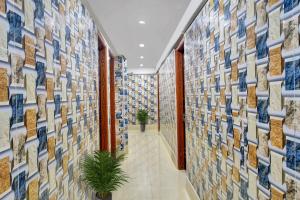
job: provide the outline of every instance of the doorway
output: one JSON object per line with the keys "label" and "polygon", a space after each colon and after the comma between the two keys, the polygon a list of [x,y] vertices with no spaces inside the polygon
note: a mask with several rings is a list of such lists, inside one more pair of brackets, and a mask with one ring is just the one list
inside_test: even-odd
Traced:
{"label": "doorway", "polygon": [[98,60],[99,66],[99,75],[100,73],[99,82],[99,116],[99,124],[100,144],[100,150],[102,150],[109,151],[109,147],[108,134],[109,130],[108,125],[108,100],[107,96],[108,78],[107,80],[108,72],[108,63],[107,58],[108,54],[108,50],[103,39],[99,36],[98,39],[98,48],[99,62]]}
{"label": "doorway", "polygon": [[185,148],[186,150],[185,143],[185,110],[185,101],[184,80],[184,43],[183,38],[175,50],[175,60],[176,82],[176,96],[177,118],[177,137],[178,159],[178,169],[182,170],[186,169],[186,157]]}

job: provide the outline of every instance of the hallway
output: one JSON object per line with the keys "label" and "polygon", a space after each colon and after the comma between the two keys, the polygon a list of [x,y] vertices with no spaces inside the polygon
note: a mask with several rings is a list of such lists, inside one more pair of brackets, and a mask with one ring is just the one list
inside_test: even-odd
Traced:
{"label": "hallway", "polygon": [[[300,0],[91,0],[0,0],[0,200],[186,200],[300,200]],[[114,155],[124,155],[126,160],[118,159]]]}
{"label": "hallway", "polygon": [[144,133],[129,130],[129,151],[126,160],[124,161],[123,168],[130,178],[128,183],[127,183],[112,195],[114,200],[188,200],[190,199],[185,189],[185,183],[186,179],[184,171],[178,171],[175,167],[160,136],[155,133],[148,131]]}

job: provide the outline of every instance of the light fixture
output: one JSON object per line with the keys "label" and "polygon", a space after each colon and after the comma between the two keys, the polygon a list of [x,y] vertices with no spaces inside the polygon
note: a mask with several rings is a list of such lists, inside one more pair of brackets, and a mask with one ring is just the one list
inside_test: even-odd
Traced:
{"label": "light fixture", "polygon": [[139,47],[141,47],[141,48],[145,46],[142,42],[141,44],[140,42]]}
{"label": "light fixture", "polygon": [[140,19],[139,24],[140,24],[144,25],[145,23],[145,21],[141,20]]}
{"label": "light fixture", "polygon": [[140,67],[143,67],[145,65],[141,64],[140,63]]}
{"label": "light fixture", "polygon": [[140,59],[144,59],[144,56],[140,56]]}

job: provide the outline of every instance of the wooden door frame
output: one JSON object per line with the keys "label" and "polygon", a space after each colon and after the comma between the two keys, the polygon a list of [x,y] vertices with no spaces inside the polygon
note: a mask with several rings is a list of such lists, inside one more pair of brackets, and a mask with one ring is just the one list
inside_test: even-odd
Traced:
{"label": "wooden door frame", "polygon": [[177,154],[178,152],[177,159],[177,166],[179,170],[183,170],[186,169],[186,164],[185,143],[185,124],[184,120],[185,106],[185,102],[184,81],[184,42],[182,38],[177,48],[175,50],[175,61],[176,91],[176,95],[177,121],[176,126],[177,124]]}
{"label": "wooden door frame", "polygon": [[115,101],[115,59],[111,52],[109,53],[110,61],[109,59],[110,77],[110,110],[111,128],[110,132],[111,136],[111,143],[110,141],[111,147],[111,153],[115,154],[116,152],[116,123],[115,106],[116,108]]}
{"label": "wooden door frame", "polygon": [[108,143],[108,113],[107,86],[108,82],[107,77],[108,73],[107,72],[108,63],[107,62],[108,50],[105,42],[101,35],[99,35],[98,38],[98,42],[99,62],[99,71],[100,75],[99,82],[99,111],[100,115],[99,120],[99,124],[100,144],[100,150],[104,151],[108,151],[109,150]]}

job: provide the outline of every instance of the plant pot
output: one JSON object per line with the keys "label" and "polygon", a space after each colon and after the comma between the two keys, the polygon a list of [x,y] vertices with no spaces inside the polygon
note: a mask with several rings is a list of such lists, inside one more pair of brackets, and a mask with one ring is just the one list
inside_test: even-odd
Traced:
{"label": "plant pot", "polygon": [[146,124],[140,124],[140,130],[141,132],[145,132]]}
{"label": "plant pot", "polygon": [[98,198],[100,197],[95,196],[95,200],[112,200],[112,194],[110,193],[107,197],[103,198]]}

